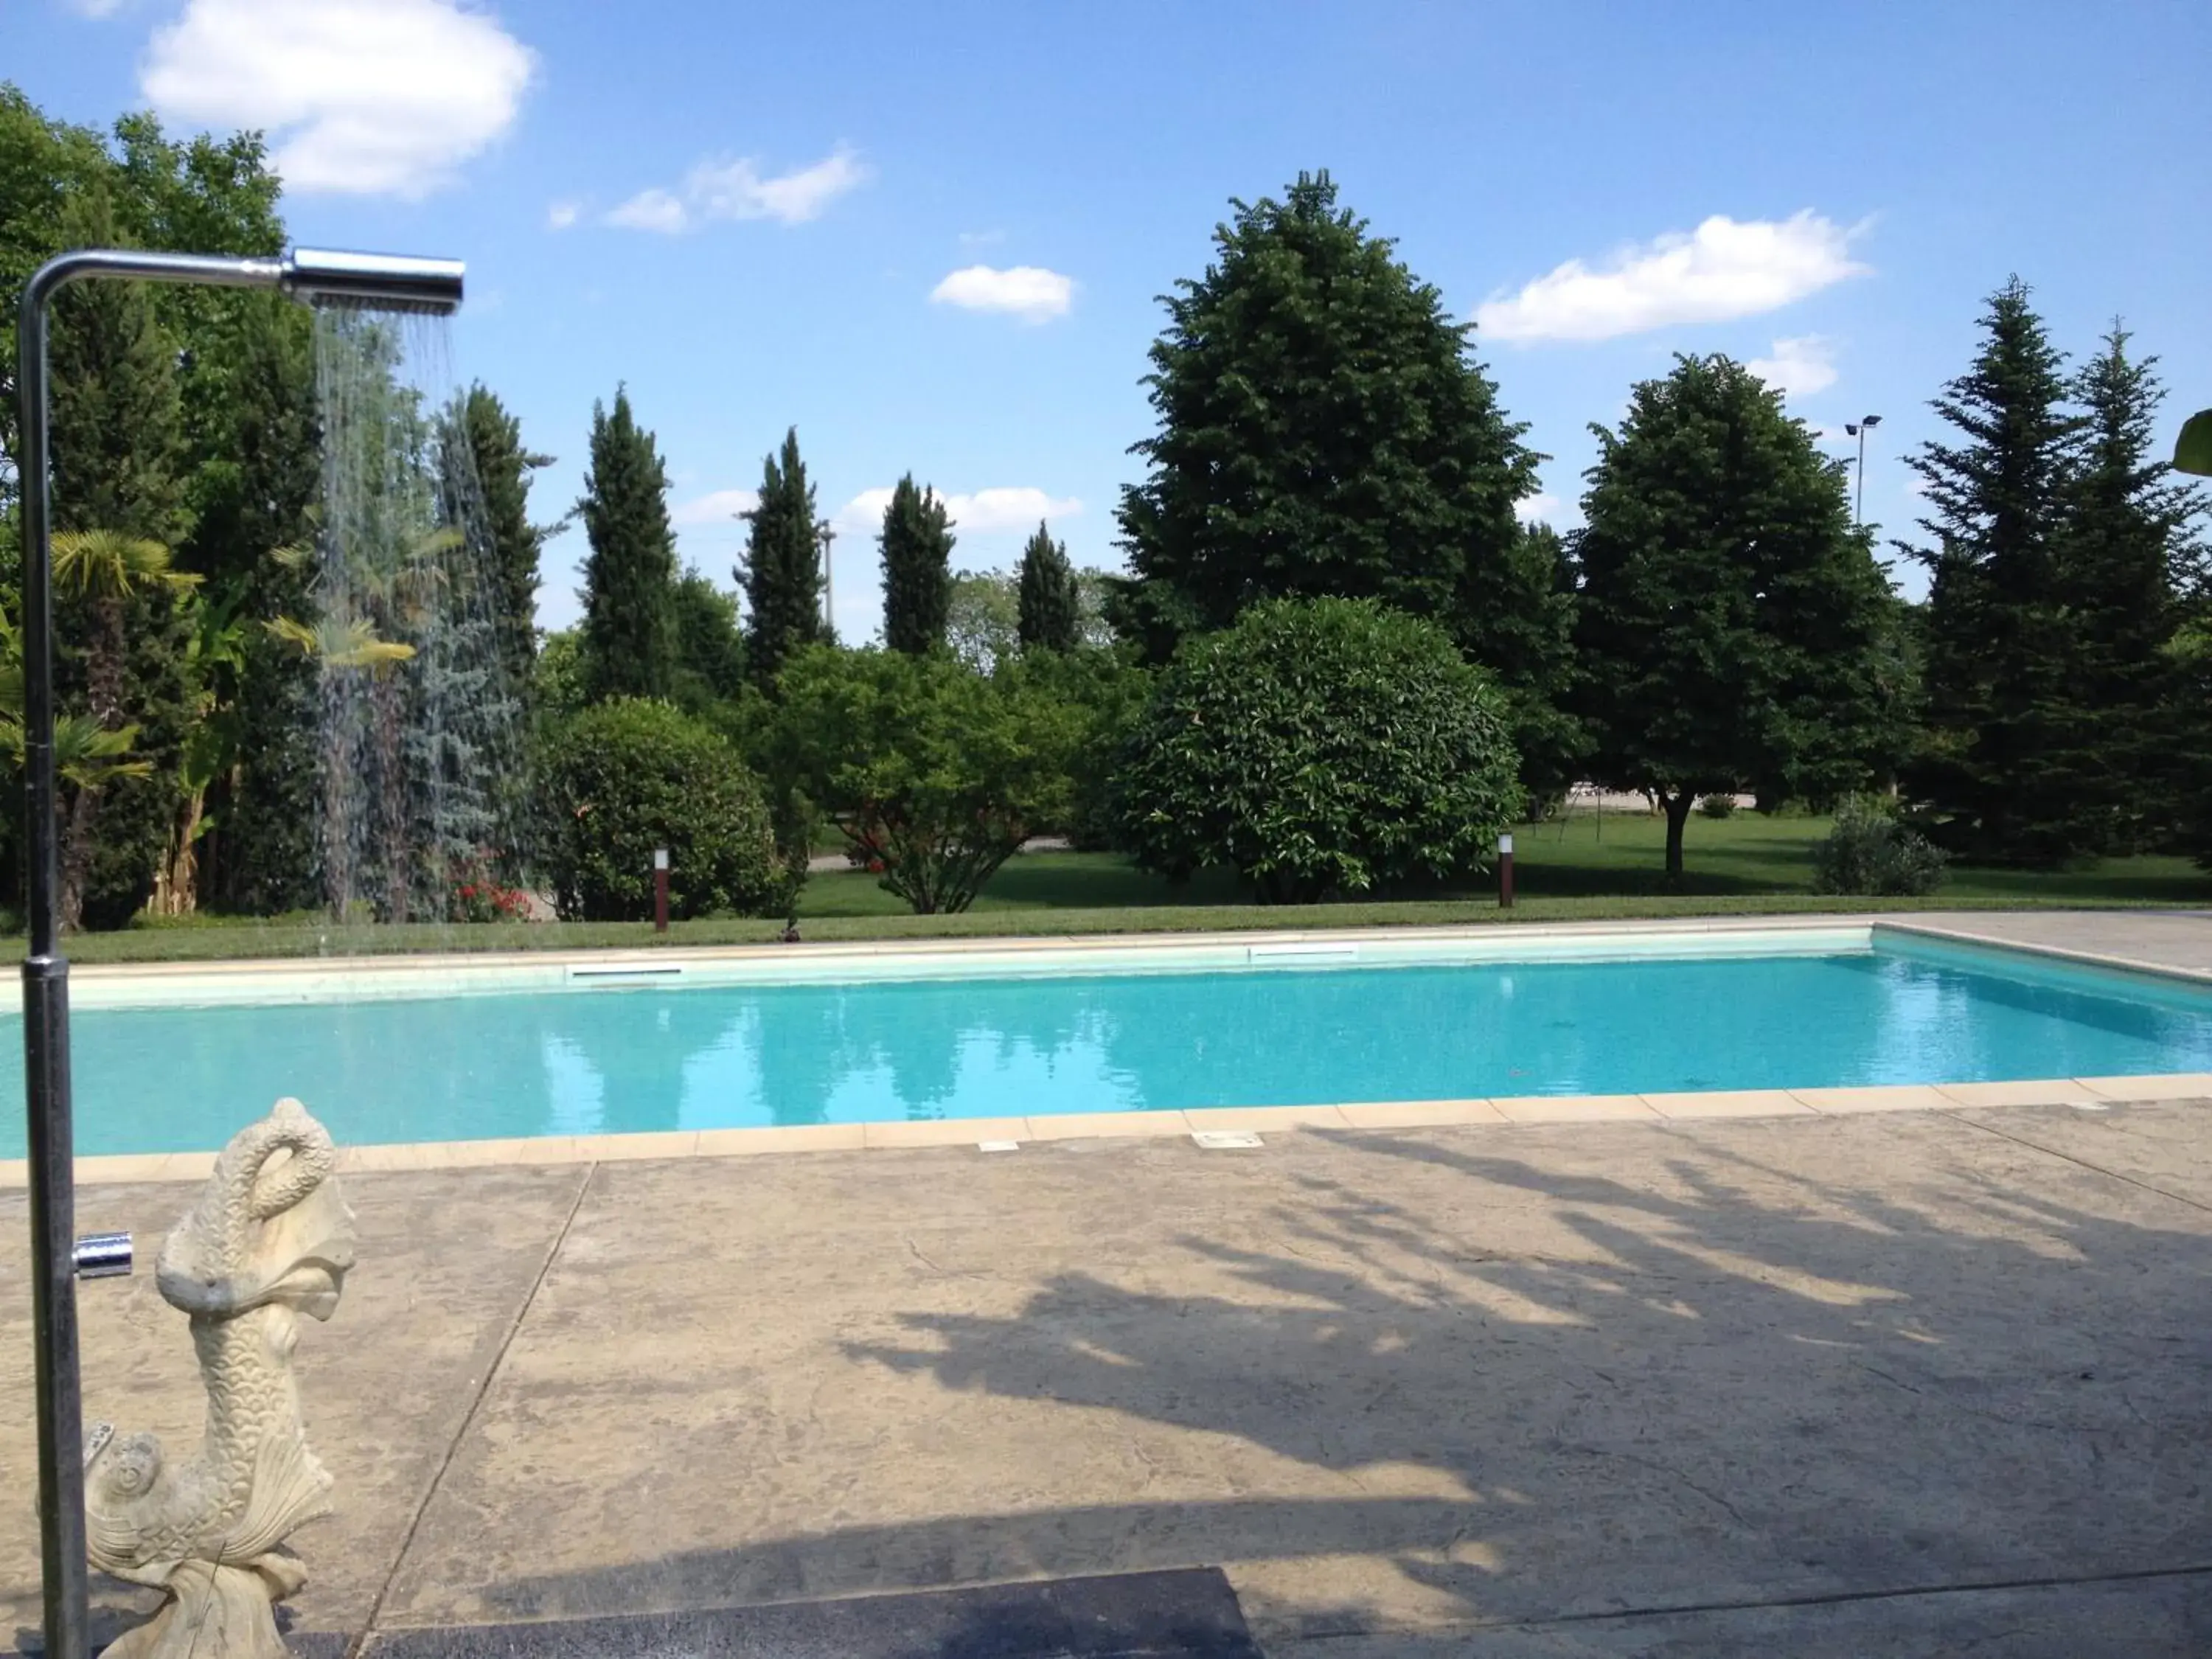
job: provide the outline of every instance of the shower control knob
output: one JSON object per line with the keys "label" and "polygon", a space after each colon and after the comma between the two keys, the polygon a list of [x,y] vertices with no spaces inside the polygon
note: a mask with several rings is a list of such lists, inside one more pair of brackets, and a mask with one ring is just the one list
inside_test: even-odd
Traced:
{"label": "shower control knob", "polygon": [[90,1234],[79,1237],[74,1244],[73,1258],[76,1274],[82,1279],[95,1279],[130,1275],[133,1270],[133,1250],[131,1235],[126,1232]]}

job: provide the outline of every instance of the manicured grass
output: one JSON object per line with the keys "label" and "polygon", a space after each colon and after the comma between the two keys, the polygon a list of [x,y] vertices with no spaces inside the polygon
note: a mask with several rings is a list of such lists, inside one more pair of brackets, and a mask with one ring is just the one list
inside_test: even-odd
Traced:
{"label": "manicured grass", "polygon": [[[1827,830],[1826,820],[1739,815],[1725,820],[1692,819],[1682,884],[1670,890],[1662,874],[1663,823],[1636,814],[1580,815],[1557,824],[1516,827],[1518,906],[1501,912],[1487,873],[1461,885],[1306,908],[1257,906],[1225,873],[1208,872],[1180,889],[1113,854],[1026,854],[1005,866],[969,914],[916,917],[863,872],[817,872],[801,895],[801,932],[809,941],[1528,922],[1709,915],[2021,907],[2212,905],[2212,878],[2182,859],[2148,857],[2101,861],[2071,872],[2033,872],[1960,868],[1936,899],[1855,900],[1815,896],[1810,890],[1809,845]],[[761,944],[775,939],[782,924],[769,920],[722,919],[679,923],[661,937],[643,923],[564,923],[341,928],[294,917],[268,921],[223,919],[76,938],[68,952],[82,963],[181,961],[364,954]]]}

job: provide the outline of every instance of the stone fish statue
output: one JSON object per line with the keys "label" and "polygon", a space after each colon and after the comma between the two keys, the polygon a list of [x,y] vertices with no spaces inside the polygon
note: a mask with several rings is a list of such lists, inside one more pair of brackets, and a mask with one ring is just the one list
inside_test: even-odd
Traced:
{"label": "stone fish statue", "polygon": [[281,1545],[296,1527],[328,1513],[331,1479],[308,1449],[291,1360],[301,1314],[328,1321],[355,1260],[354,1220],[333,1176],[334,1148],[326,1129],[289,1097],[229,1141],[195,1205],[162,1245],[155,1279],[163,1299],[186,1314],[208,1397],[204,1440],[195,1457],[169,1456],[152,1434],[118,1436],[105,1423],[88,1431],[85,1449],[88,1553],[93,1565],[121,1579],[167,1591],[156,1616],[106,1649],[106,1659],[286,1659],[272,1608],[306,1583],[304,1565]]}

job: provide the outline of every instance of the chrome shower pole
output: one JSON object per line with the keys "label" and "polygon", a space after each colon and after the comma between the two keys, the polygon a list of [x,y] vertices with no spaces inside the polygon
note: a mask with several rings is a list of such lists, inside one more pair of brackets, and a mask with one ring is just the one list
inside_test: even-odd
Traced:
{"label": "chrome shower pole", "polygon": [[[22,969],[35,1386],[45,1644],[48,1659],[89,1659],[88,1583],[83,1494],[82,1417],[75,1281],[80,1270],[74,1211],[72,1100],[68,1030],[68,963],[59,947],[46,338],[48,302],[63,286],[79,278],[117,278],[283,290],[307,302],[451,313],[463,297],[460,262],[299,251],[285,258],[213,256],[133,250],[86,250],[59,254],[33,273],[21,295],[17,334],[21,434],[17,468],[21,497],[25,751],[28,820],[27,950]],[[84,1260],[88,1276],[112,1259],[96,1249]]]}

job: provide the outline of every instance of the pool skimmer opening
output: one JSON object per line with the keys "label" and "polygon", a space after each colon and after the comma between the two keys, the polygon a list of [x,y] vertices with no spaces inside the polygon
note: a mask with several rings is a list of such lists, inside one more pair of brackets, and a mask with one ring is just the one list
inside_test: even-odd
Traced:
{"label": "pool skimmer opening", "polygon": [[1243,1131],[1194,1131],[1190,1139],[1202,1150],[1225,1150],[1261,1148],[1264,1144],[1259,1133]]}

